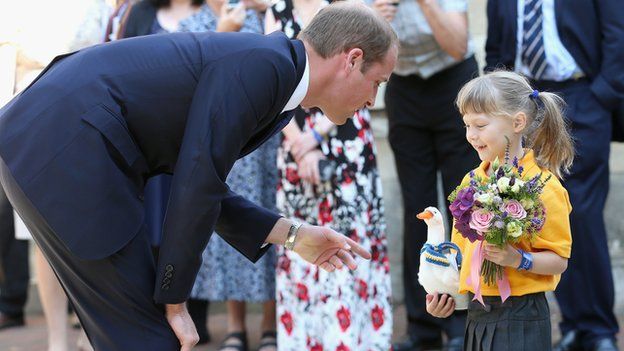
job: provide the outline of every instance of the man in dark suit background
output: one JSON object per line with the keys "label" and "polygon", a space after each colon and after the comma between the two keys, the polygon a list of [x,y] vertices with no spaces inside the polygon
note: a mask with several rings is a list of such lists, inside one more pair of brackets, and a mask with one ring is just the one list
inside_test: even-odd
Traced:
{"label": "man in dark suit background", "polygon": [[616,350],[615,337],[619,328],[614,312],[614,288],[603,215],[609,184],[609,158],[612,127],[611,116],[624,95],[624,3],[619,0],[489,0],[488,5],[488,36],[486,46],[486,58],[488,69],[505,66],[530,77],[537,89],[561,93],[568,104],[566,114],[571,123],[577,154],[570,174],[564,182],[572,203],[571,224],[573,240],[571,259],[556,292],[563,319],[560,326],[563,336],[555,350]]}
{"label": "man in dark suit background", "polygon": [[[187,33],[142,37],[97,46],[55,59],[34,83],[0,110],[0,179],[9,199],[59,277],[96,350],[159,350],[190,349],[198,337],[184,304],[193,284],[205,245],[213,228],[228,242],[253,262],[267,250],[266,243],[285,244],[305,259],[329,271],[343,267],[356,268],[351,253],[370,257],[360,245],[328,228],[297,224],[256,206],[228,189],[224,181],[234,161],[250,152],[288,123],[296,106],[319,106],[336,124],[343,124],[356,110],[374,103],[378,85],[389,78],[397,58],[397,39],[391,27],[366,6],[343,2],[323,9],[301,35],[301,40],[290,40],[282,34],[267,36],[244,34]],[[142,191],[146,178],[161,173],[174,173],[159,258],[154,262],[143,225]]]}
{"label": "man in dark suit background", "polygon": [[24,308],[26,304],[28,294],[29,278],[29,265],[28,256],[29,245],[27,240],[17,240],[15,236],[13,210],[3,190],[4,189],[0,189],[0,332],[4,329],[14,327],[24,326]]}

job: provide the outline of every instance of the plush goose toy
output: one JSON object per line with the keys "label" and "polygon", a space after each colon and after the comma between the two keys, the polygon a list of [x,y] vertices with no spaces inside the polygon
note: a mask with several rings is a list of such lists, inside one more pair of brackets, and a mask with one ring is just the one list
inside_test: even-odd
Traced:
{"label": "plush goose toy", "polygon": [[449,242],[445,240],[445,230],[442,216],[439,210],[434,207],[429,207],[421,213],[417,215],[417,218],[424,220],[428,227],[427,240],[422,249],[420,255],[420,266],[418,276],[418,280],[428,294],[437,293],[445,293],[451,295],[455,301],[456,305],[456,310],[462,310],[467,308],[468,302],[468,294],[458,294],[459,286],[459,270],[461,266],[461,253],[456,244]]}

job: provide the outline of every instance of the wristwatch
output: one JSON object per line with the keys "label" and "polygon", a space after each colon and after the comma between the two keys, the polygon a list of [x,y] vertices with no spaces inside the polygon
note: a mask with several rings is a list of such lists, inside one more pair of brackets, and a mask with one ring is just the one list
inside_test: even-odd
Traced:
{"label": "wristwatch", "polygon": [[518,271],[530,271],[533,265],[533,258],[532,254],[523,250],[519,249],[517,249],[518,251],[522,256],[521,262],[517,268]]}
{"label": "wristwatch", "polygon": [[302,224],[297,222],[295,222],[291,224],[286,240],[284,245],[286,249],[291,250],[291,252],[294,248],[295,242],[298,232],[298,231]]}

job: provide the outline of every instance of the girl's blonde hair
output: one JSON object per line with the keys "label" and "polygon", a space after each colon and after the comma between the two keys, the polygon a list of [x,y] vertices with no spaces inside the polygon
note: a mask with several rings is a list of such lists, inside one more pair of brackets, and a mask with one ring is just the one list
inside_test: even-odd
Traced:
{"label": "girl's blonde hair", "polygon": [[538,92],[532,88],[527,79],[520,75],[509,71],[495,71],[473,79],[463,86],[458,95],[456,102],[457,107],[462,115],[473,113],[499,117],[511,117],[522,111],[527,117],[527,127],[523,133],[525,137],[524,145],[534,150],[535,158],[539,166],[549,170],[559,178],[568,173],[574,159],[574,148],[567,124],[562,112],[565,104],[562,98],[555,94],[547,92]]}

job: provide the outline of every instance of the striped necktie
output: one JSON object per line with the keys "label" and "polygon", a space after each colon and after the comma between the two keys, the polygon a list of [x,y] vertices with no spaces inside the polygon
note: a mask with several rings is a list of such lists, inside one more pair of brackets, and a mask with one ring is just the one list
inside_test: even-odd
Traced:
{"label": "striped necktie", "polygon": [[524,30],[522,50],[522,61],[529,69],[534,79],[538,80],[542,77],[547,65],[543,37],[543,19],[542,6],[543,0],[526,0],[524,10]]}

